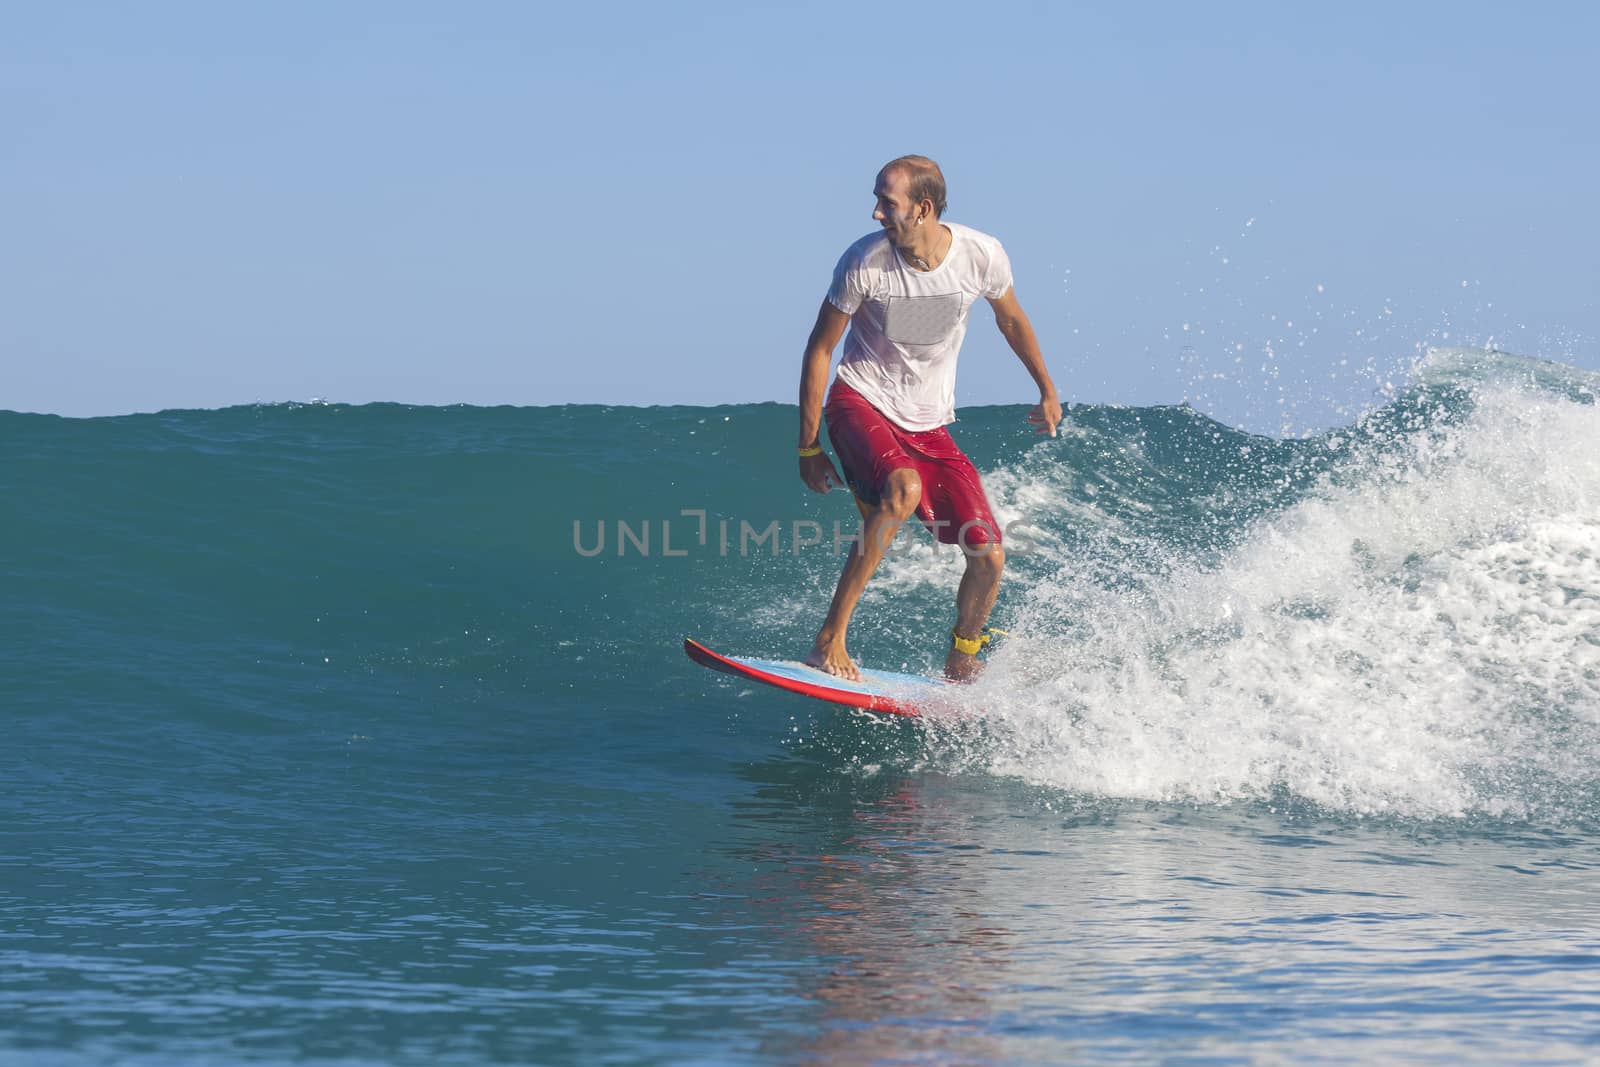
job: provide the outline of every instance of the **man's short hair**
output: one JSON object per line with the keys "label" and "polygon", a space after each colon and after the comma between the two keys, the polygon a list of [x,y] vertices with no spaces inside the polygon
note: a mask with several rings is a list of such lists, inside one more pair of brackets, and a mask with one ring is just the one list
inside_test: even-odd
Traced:
{"label": "man's short hair", "polygon": [[924,155],[906,155],[897,158],[884,165],[880,173],[887,173],[893,170],[903,170],[907,175],[911,200],[914,204],[926,199],[934,203],[935,218],[941,218],[946,209],[946,186],[944,177],[938,164]]}

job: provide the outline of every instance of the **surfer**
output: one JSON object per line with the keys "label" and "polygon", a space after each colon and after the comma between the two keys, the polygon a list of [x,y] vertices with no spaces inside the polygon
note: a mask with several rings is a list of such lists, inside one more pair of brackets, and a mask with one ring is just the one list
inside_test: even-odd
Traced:
{"label": "surfer", "polygon": [[[944,673],[954,680],[973,678],[1005,562],[1000,533],[974,467],[944,427],[955,420],[954,393],[957,360],[971,306],[981,297],[991,304],[997,326],[1038,387],[1040,398],[1028,419],[1053,437],[1063,413],[1030,323],[1013,292],[1010,263],[998,239],[959,224],[943,222],[947,191],[940,167],[927,157],[911,155],[892,160],[876,175],[874,218],[882,228],[853,243],[840,259],[805,348],[800,384],[799,475],[817,493],[848,485],[864,520],[861,535],[848,557],[807,663],[840,677],[857,679],[859,670],[846,652],[846,630],[864,588],[904,521],[914,512],[942,544],[960,544],[966,560]],[[831,356],[849,325],[843,355],[831,389],[826,389]],[[824,418],[844,477],[821,448],[818,434]]]}

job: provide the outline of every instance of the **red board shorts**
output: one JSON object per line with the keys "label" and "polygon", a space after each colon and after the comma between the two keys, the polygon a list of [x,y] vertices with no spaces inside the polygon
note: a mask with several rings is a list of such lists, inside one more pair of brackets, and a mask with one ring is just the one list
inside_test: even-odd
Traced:
{"label": "red board shorts", "polygon": [[967,547],[1001,543],[1000,531],[975,469],[944,427],[918,432],[905,431],[887,418],[854,388],[835,378],[823,412],[831,442],[852,492],[868,506],[877,507],[891,471],[904,468],[914,470],[921,480],[922,495],[916,511],[919,518],[939,542]]}

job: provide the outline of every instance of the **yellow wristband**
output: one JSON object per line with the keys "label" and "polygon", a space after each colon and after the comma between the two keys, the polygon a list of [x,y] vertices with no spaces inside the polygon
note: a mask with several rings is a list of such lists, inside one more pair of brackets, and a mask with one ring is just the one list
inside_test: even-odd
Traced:
{"label": "yellow wristband", "polygon": [[799,457],[804,458],[820,455],[823,451],[820,445],[815,445],[810,447],[805,447],[799,448],[798,453]]}

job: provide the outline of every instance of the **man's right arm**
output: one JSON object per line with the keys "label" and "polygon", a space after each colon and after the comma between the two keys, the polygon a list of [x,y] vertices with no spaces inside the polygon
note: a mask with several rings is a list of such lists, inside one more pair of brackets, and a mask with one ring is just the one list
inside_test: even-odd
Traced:
{"label": "man's right arm", "polygon": [[[819,445],[822,410],[832,355],[850,322],[850,316],[841,311],[825,298],[819,309],[816,321],[807,342],[803,359],[799,393],[800,423],[799,448],[804,449]],[[826,453],[799,459],[801,477],[809,487],[818,492],[828,492],[828,475],[838,484],[843,485]]]}

